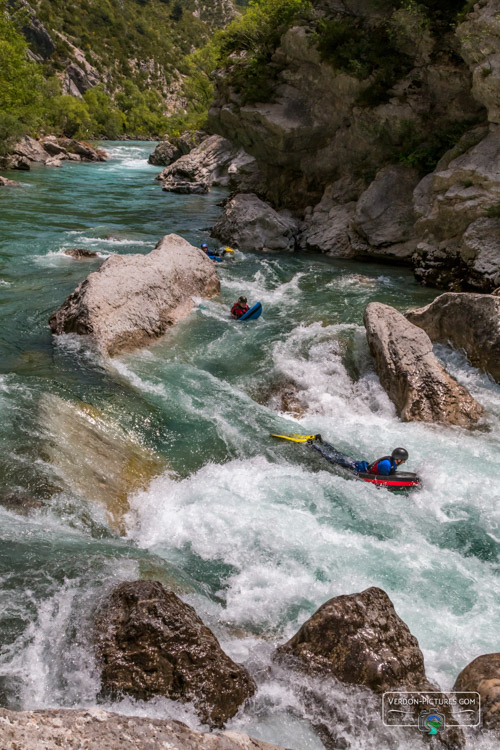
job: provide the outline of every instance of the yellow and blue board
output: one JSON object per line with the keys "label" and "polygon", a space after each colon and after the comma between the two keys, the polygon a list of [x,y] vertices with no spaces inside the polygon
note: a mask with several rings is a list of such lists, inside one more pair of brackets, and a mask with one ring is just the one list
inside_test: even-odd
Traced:
{"label": "yellow and blue board", "polygon": [[250,308],[247,312],[238,319],[240,321],[256,320],[262,313],[262,303],[258,302]]}

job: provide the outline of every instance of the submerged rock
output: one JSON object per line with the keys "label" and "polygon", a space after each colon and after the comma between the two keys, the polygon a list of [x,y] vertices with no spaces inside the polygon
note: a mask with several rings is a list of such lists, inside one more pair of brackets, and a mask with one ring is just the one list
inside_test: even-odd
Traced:
{"label": "submerged rock", "polygon": [[[278,647],[277,656],[280,660],[315,677],[336,679],[347,684],[367,688],[377,693],[394,690],[433,691],[438,690],[426,677],[424,659],[417,640],[396,612],[389,596],[381,589],[373,587],[359,593],[334,597],[320,607],[288,642]],[[446,747],[457,748],[463,747],[463,736],[460,729],[454,726],[448,726],[447,731],[435,738]],[[323,706],[328,700],[323,686],[322,695],[318,696],[319,704]],[[455,723],[448,709],[445,709],[447,725]],[[307,700],[313,707],[315,702],[310,693]]]}
{"label": "submerged rock", "polygon": [[145,255],[114,255],[107,259],[96,272],[90,274],[74,291],[48,321],[54,334],[71,333],[91,336],[103,353],[111,356],[148,345],[164,334],[169,327],[189,313],[193,306],[193,296],[209,297],[219,292],[220,284],[214,264],[199,250],[178,235],[172,234],[164,237],[150,253]]}
{"label": "submerged rock", "polygon": [[16,181],[5,178],[0,176],[0,186],[5,186],[9,187],[14,186],[18,186],[20,183]]}
{"label": "submerged rock", "polygon": [[203,623],[192,607],[184,603],[172,592],[165,589],[159,582],[137,581],[118,585],[97,613],[95,622],[96,636],[96,651],[101,664],[103,693],[114,697],[126,694],[145,701],[159,694],[174,700],[193,703],[202,721],[213,727],[220,727],[237,712],[241,704],[255,692],[255,684],[245,669],[231,660],[222,650],[215,636]]}
{"label": "submerged rock", "polygon": [[410,311],[406,316],[411,323],[423,329],[433,341],[446,344],[450,343],[455,347],[465,351],[471,363],[489,373],[496,381],[500,383],[500,297],[493,295],[466,293],[446,293],[441,295],[425,307]]}
{"label": "submerged rock", "polygon": [[369,348],[375,360],[375,367],[382,385],[396,406],[399,416],[405,421],[437,422],[471,428],[482,415],[483,409],[472,397],[465,388],[456,382],[442,367],[433,353],[431,340],[424,331],[411,323],[400,313],[390,306],[375,302],[369,304],[365,311],[364,320]]}
{"label": "submerged rock", "polygon": [[295,238],[298,227],[298,221],[292,217],[288,211],[277,212],[269,205],[253,194],[237,194],[226,203],[223,213],[212,229],[212,236],[230,245],[235,245],[241,250],[280,250],[290,251],[295,249]]}
{"label": "submerged rock", "polygon": [[106,510],[107,520],[111,528],[118,533],[125,533],[125,516],[130,509],[129,497],[136,492],[147,487],[153,477],[165,470],[165,463],[161,458],[142,446],[140,442],[97,408],[82,402],[70,402],[55,395],[46,393],[42,396],[39,406],[39,418],[42,435],[42,448],[44,459],[48,461],[61,482],[63,487]]}
{"label": "submerged rock", "polygon": [[64,250],[64,254],[78,260],[83,259],[94,259],[98,257],[98,255],[96,251],[89,250],[84,248],[76,248],[72,249]]}
{"label": "submerged rock", "polygon": [[0,490],[0,505],[10,511],[23,515],[27,515],[33,511],[39,510],[44,507],[44,503],[41,499],[34,497],[26,492],[17,490],[15,491]]}
{"label": "submerged rock", "polygon": [[500,735],[500,653],[483,654],[475,659],[460,672],[453,688],[454,691],[475,692],[480,693],[482,720],[483,727],[494,730]]}
{"label": "submerged rock", "polygon": [[94,708],[86,710],[73,710],[61,709],[37,711],[12,711],[0,708],[1,735],[4,745],[21,750],[77,750],[144,750],[281,750],[277,746],[252,738],[245,734],[234,731],[210,733],[202,733],[191,729],[181,722],[143,717],[121,715]]}

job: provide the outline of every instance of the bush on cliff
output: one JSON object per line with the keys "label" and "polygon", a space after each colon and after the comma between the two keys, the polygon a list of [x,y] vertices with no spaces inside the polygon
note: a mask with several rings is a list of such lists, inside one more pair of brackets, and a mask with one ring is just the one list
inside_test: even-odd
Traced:
{"label": "bush on cliff", "polygon": [[220,51],[219,64],[225,67],[228,78],[237,91],[242,93],[244,102],[265,101],[271,95],[273,83],[280,69],[272,62],[272,56],[278,45],[283,34],[293,25],[310,18],[312,5],[308,0],[253,0],[243,16],[232,23],[219,36]]}

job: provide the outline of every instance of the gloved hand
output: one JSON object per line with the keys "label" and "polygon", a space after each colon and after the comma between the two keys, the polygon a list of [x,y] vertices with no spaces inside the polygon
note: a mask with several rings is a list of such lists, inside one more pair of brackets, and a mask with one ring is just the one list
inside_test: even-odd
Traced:
{"label": "gloved hand", "polygon": [[316,440],[321,443],[323,442],[322,439],[322,438],[321,434],[316,434],[315,436],[315,440]]}

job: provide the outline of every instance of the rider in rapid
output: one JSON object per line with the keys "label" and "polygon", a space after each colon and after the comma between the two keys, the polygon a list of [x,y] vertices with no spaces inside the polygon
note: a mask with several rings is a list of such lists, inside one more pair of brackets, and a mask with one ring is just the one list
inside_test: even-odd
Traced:
{"label": "rider in rapid", "polygon": [[[337,450],[334,446],[322,440],[321,435],[316,435],[315,438],[307,441],[312,447],[331,463],[343,466],[357,472],[369,473],[386,476],[395,474],[399,466],[408,460],[408,453],[406,449],[400,447],[393,450],[390,456],[384,456],[371,463],[371,464],[364,460],[358,461]],[[321,444],[317,445],[314,440]]]}

